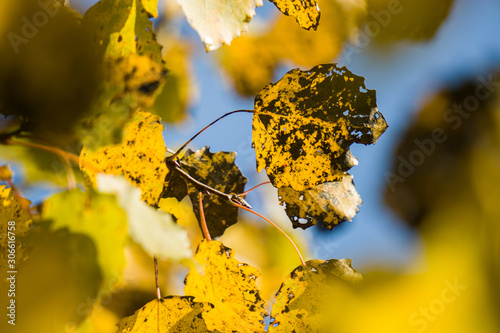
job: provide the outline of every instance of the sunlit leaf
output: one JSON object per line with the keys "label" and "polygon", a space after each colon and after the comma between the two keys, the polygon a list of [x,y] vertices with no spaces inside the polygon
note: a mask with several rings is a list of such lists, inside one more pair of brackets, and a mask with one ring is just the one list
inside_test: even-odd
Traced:
{"label": "sunlit leaf", "polygon": [[253,119],[253,144],[257,157],[257,171],[265,169],[273,185],[279,188],[287,186],[297,191],[308,189],[325,182],[339,181],[357,161],[350,153],[349,147],[352,143],[373,144],[388,126],[382,115],[377,109],[375,91],[366,89],[363,77],[355,75],[344,67],[339,68],[334,64],[316,66],[307,72],[296,69],[289,72],[279,81],[264,88],[255,99],[255,113]]}
{"label": "sunlit leaf", "polygon": [[262,5],[262,0],[178,0],[189,22],[198,33],[205,45],[208,52],[219,47],[223,44],[230,44],[234,37],[240,36],[241,32],[247,31],[247,24],[255,14],[255,8]]}
{"label": "sunlit leaf", "polygon": [[56,194],[44,201],[42,212],[42,220],[51,221],[50,229],[55,230],[67,228],[70,232],[83,234],[89,237],[94,243],[97,250],[97,258],[100,268],[103,273],[103,280],[102,289],[109,290],[114,286],[123,282],[123,270],[125,266],[125,246],[127,242],[127,234],[126,215],[113,196],[101,194],[88,195],[79,189],[74,189]]}
{"label": "sunlit leaf", "polygon": [[317,5],[315,0],[269,0],[276,5],[276,7],[286,15],[293,16],[301,27],[308,30],[313,28],[315,31],[319,23],[320,15],[319,5]]}
{"label": "sunlit leaf", "polygon": [[163,189],[163,183],[167,174],[168,170],[164,162],[166,150],[162,134],[163,127],[160,122],[159,117],[146,112],[138,111],[134,117],[125,127],[122,144],[104,147],[96,151],[86,148],[82,150],[80,157],[80,167],[90,178],[95,185],[95,176],[100,172],[107,174],[119,175],[123,174],[127,180],[142,191],[142,199],[152,206],[157,204]]}
{"label": "sunlit leaf", "polygon": [[0,181],[11,181],[13,176],[13,173],[10,167],[10,165],[6,164],[8,165],[0,165]]}
{"label": "sunlit leaf", "polygon": [[116,194],[118,200],[118,204],[123,208],[127,215],[130,236],[139,244],[152,256],[156,255],[161,259],[181,260],[182,259],[192,257],[186,232],[181,226],[175,224],[171,215],[163,211],[158,210],[141,201],[141,195],[140,190],[134,187],[124,180],[116,176],[110,176],[99,174],[97,180],[97,186],[100,192]]}
{"label": "sunlit leaf", "polygon": [[151,332],[172,333],[196,332],[203,333],[208,332],[207,326],[203,317],[212,310],[213,306],[208,303],[194,302],[192,296],[167,296],[159,300],[155,299],[138,310],[131,316],[124,318],[117,324],[118,328],[118,333],[147,333]]}
{"label": "sunlit leaf", "polygon": [[[195,179],[219,191],[230,194],[239,194],[244,192],[244,187],[247,181],[235,163],[236,153],[232,152],[220,152],[214,153],[210,152],[209,147],[204,147],[194,152],[189,149],[181,160],[182,167]],[[212,237],[218,237],[222,235],[226,229],[237,222],[238,214],[238,208],[231,205],[225,199],[213,194],[204,196],[204,211],[209,232]],[[198,189],[188,183],[188,192],[193,204],[193,210],[199,220]]]}
{"label": "sunlit leaf", "polygon": [[203,241],[198,248],[195,258],[201,267],[196,266],[191,269],[185,280],[185,294],[193,296],[197,302],[208,302],[214,305],[214,310],[204,316],[208,329],[223,332],[264,332],[264,318],[267,314],[264,305],[264,301],[261,297],[255,279],[261,275],[256,269],[235,259],[231,249],[226,247],[218,241]]}
{"label": "sunlit leaf", "polygon": [[353,283],[359,282],[362,278],[361,274],[351,267],[351,259],[332,259],[327,261],[321,260],[311,260],[306,262],[306,266],[300,266],[295,269],[287,277],[276,294],[271,315],[274,320],[269,327],[269,332],[321,332],[322,324],[326,316],[332,316],[325,311],[320,307],[328,300],[332,303],[342,303],[341,299],[335,299],[336,293],[341,291],[344,286],[345,281]]}
{"label": "sunlit leaf", "polygon": [[[0,185],[0,263],[0,268],[3,272],[12,271],[16,271],[19,266],[26,260],[25,246],[21,238],[26,236],[30,230],[32,222],[32,217],[29,211],[30,202],[24,198],[17,196],[12,188],[8,188],[4,185]],[[15,253],[15,260],[9,261],[9,254]]]}
{"label": "sunlit leaf", "polygon": [[283,187],[278,189],[278,195],[280,198],[280,204],[285,205],[285,210],[295,228],[299,227],[305,229],[322,221],[322,226],[331,229],[341,222],[350,220],[355,216],[362,201],[354,186],[353,180],[351,175],[344,175],[340,181],[328,182],[317,185],[310,189],[302,191],[296,191],[289,187]]}

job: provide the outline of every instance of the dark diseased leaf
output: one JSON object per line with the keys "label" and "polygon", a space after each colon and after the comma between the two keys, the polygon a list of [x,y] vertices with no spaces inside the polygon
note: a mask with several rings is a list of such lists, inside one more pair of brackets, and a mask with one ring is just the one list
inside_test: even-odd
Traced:
{"label": "dark diseased leaf", "polygon": [[326,317],[331,316],[321,305],[341,303],[341,292],[350,285],[344,282],[355,283],[363,279],[361,274],[351,267],[352,259],[332,259],[327,261],[321,260],[308,260],[305,266],[300,266],[293,270],[290,275],[286,277],[275,297],[271,317],[274,321],[269,328],[269,332],[322,332],[324,322]]}
{"label": "dark diseased leaf", "polygon": [[195,258],[201,267],[193,266],[186,278],[184,292],[188,295],[195,296],[195,300],[199,302],[208,302],[214,305],[214,310],[204,316],[208,329],[223,332],[264,332],[264,317],[268,315],[264,307],[264,301],[261,297],[256,281],[260,274],[256,268],[240,262],[234,258],[233,251],[217,241],[202,241],[197,250]]}
{"label": "dark diseased leaf", "polygon": [[299,227],[305,229],[320,222],[325,227],[331,229],[343,221],[351,220],[358,211],[358,207],[362,202],[361,198],[355,188],[351,175],[345,175],[341,180],[337,181],[320,184],[308,190],[300,191],[296,191],[289,187],[283,187],[278,189],[278,195],[280,199],[280,204],[285,206],[285,210],[292,223],[294,228]]}
{"label": "dark diseased leaf", "polygon": [[351,154],[349,148],[352,143],[374,144],[387,127],[385,120],[377,108],[375,91],[366,89],[363,77],[355,75],[344,67],[339,68],[335,64],[319,65],[307,71],[296,69],[290,71],[278,82],[266,86],[255,98],[255,113],[253,119],[253,145],[256,151],[258,172],[265,168],[273,185],[279,188],[288,186],[297,191],[303,191],[325,182],[338,181],[357,161]]}
{"label": "dark diseased leaf", "polygon": [[138,310],[132,315],[123,319],[117,324],[118,328],[118,333],[140,333],[159,332],[182,333],[186,332],[201,333],[209,332],[203,316],[212,310],[213,305],[206,303],[194,302],[192,296],[167,296],[158,300],[156,299],[148,303]]}
{"label": "dark diseased leaf", "polygon": [[[244,187],[247,181],[235,164],[236,152],[223,152],[211,153],[208,146],[194,152],[189,150],[181,160],[182,167],[195,179],[215,189],[228,194],[234,193],[237,194],[244,192]],[[211,237],[218,237],[222,235],[226,229],[237,222],[238,209],[227,202],[222,198],[214,194],[208,196],[204,195],[204,210],[207,224]],[[193,204],[193,210],[199,220],[198,189],[189,184],[188,189],[189,195]]]}
{"label": "dark diseased leaf", "polygon": [[313,28],[315,31],[319,23],[320,17],[320,10],[315,0],[269,0],[274,3],[278,9],[286,15],[293,16],[301,27],[308,30]]}

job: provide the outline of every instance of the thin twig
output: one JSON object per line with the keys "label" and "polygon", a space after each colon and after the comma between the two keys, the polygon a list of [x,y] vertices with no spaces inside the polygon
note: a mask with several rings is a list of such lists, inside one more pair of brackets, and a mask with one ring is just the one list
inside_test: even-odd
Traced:
{"label": "thin twig", "polygon": [[200,217],[200,221],[202,229],[205,238],[209,243],[211,240],[211,238],[206,221],[203,206],[203,194],[200,190],[198,193],[199,203]]}
{"label": "thin twig", "polygon": [[240,197],[236,194],[227,194],[211,187],[195,179],[175,163],[175,161],[167,161],[167,164],[176,172],[182,177],[194,185],[200,190],[205,190],[210,193],[212,193],[221,197],[228,201],[229,205],[236,201],[240,203],[243,207],[252,208],[244,199]]}
{"label": "thin twig", "polygon": [[161,299],[161,295],[159,286],[158,277],[158,266],[157,257],[158,256],[154,255],[154,260],[155,278],[156,291],[157,299],[159,300]]}
{"label": "thin twig", "polygon": [[171,160],[172,160],[176,158],[183,150],[186,146],[194,140],[194,139],[208,128],[220,120],[232,114],[244,112],[247,113],[255,113],[255,111],[253,110],[235,110],[237,111],[232,111],[225,114],[215,120],[206,126],[192,137],[184,144],[172,155],[167,158]]}
{"label": "thin twig", "polygon": [[306,266],[306,264],[303,259],[303,258],[298,248],[291,238],[279,227],[274,223],[270,220],[262,215],[254,211],[235,202],[232,204],[239,208],[243,209],[249,212],[254,214],[263,219],[269,223],[277,229],[288,239],[295,249],[303,266]]}
{"label": "thin twig", "polygon": [[54,153],[55,154],[67,159],[77,164],[79,163],[79,157],[76,155],[68,152],[56,147],[52,147],[40,144],[28,142],[19,141],[11,139],[6,139],[5,141],[7,144],[18,145],[39,149]]}
{"label": "thin twig", "polygon": [[255,186],[248,190],[238,195],[242,196],[245,196],[252,191],[259,187],[263,185],[264,185],[272,183],[269,181],[265,181],[267,182],[264,182]]}

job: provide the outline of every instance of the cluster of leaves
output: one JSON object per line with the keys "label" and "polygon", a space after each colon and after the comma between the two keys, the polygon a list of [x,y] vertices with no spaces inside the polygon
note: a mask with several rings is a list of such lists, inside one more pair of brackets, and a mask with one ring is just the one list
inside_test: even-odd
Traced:
{"label": "cluster of leaves", "polygon": [[[37,38],[25,41],[13,35],[0,46],[8,55],[1,68],[2,86],[0,98],[0,111],[9,120],[0,133],[0,140],[7,150],[19,145],[28,152],[37,149],[51,155],[52,161],[37,160],[52,167],[57,160],[67,178],[69,189],[51,196],[37,207],[31,207],[17,192],[7,168],[2,168],[2,177],[11,187],[1,187],[1,232],[11,219],[17,223],[19,242],[32,248],[29,252],[18,246],[24,276],[18,289],[34,292],[27,279],[43,266],[43,256],[35,251],[41,248],[54,257],[53,266],[75,278],[80,289],[69,296],[68,306],[52,324],[49,318],[41,320],[42,326],[58,331],[69,328],[89,331],[91,315],[103,298],[103,293],[123,284],[123,271],[126,265],[125,248],[131,238],[148,253],[164,259],[188,262],[190,270],[185,282],[185,296],[174,296],[155,300],[119,323],[119,332],[159,330],[188,331],[265,331],[264,317],[271,316],[273,322],[268,331],[280,332],[295,329],[306,332],[321,330],[316,303],[325,301],[346,281],[355,282],[361,279],[348,259],[305,262],[290,273],[277,293],[271,315],[266,310],[255,281],[260,274],[256,269],[237,261],[229,248],[208,239],[200,244],[193,259],[187,234],[175,216],[158,210],[163,199],[174,198],[180,201],[187,196],[191,199],[194,213],[202,226],[207,219],[209,236],[219,237],[238,220],[238,207],[249,208],[244,198],[246,179],[235,164],[235,152],[210,152],[207,147],[180,155],[181,150],[170,156],[163,140],[162,113],[154,115],[156,99],[165,91],[169,71],[150,19],[158,16],[156,0],[101,0],[80,17],[56,0],[28,1],[13,5],[13,16],[0,31],[16,31],[17,17],[33,17],[40,9],[40,2],[49,11],[58,13]],[[277,82],[264,87],[256,96],[253,112],[253,143],[257,158],[257,171],[266,170],[294,227],[306,228],[321,222],[330,229],[355,215],[361,200],[347,171],[358,162],[349,149],[352,143],[374,144],[388,126],[377,108],[375,91],[366,89],[363,78],[336,64],[323,64],[307,70],[293,69]],[[203,12],[196,1],[181,1],[182,9],[210,51],[243,32],[260,1],[246,0],[243,5],[230,1],[212,3]],[[272,1],[281,12],[295,18],[300,28],[316,30],[320,20],[319,8],[315,1]],[[44,66],[36,66],[35,78],[46,78],[57,72],[62,89],[44,90],[43,80],[20,90],[27,78],[15,78],[16,70],[29,71],[32,58],[44,49]],[[82,299],[91,299],[88,311],[71,311],[80,307]],[[46,307],[57,313],[59,297]],[[85,192],[75,186],[77,182],[84,182]],[[209,195],[198,205],[201,192]],[[77,268],[84,268],[86,275],[79,276]],[[34,293],[46,297],[45,289]],[[54,277],[66,290],[61,277]],[[26,294],[18,300],[26,305]]]}

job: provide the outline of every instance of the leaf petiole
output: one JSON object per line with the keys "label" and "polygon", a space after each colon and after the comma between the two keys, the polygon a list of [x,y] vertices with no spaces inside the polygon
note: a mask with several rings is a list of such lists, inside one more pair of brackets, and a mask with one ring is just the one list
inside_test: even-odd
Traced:
{"label": "leaf petiole", "polygon": [[232,114],[244,112],[247,113],[255,113],[255,111],[253,110],[236,110],[227,113],[221,116],[206,126],[192,137],[184,144],[172,155],[167,158],[169,160],[174,160],[184,149],[187,145],[193,141],[196,137],[202,133],[207,129],[220,120]]}
{"label": "leaf petiole", "polygon": [[204,213],[203,204],[203,194],[200,190],[198,193],[199,203],[200,217],[200,221],[202,228],[203,233],[206,240],[210,242],[211,240],[211,238],[206,221]]}
{"label": "leaf petiole", "polygon": [[270,220],[262,215],[244,206],[233,201],[233,205],[237,207],[245,210],[253,214],[254,214],[263,219],[269,223],[274,227],[280,231],[289,241],[293,246],[298,255],[302,265],[306,267],[306,264],[298,248],[292,239],[278,226]]}

